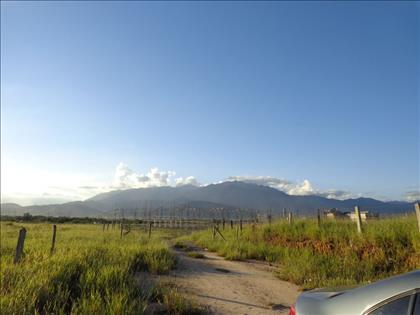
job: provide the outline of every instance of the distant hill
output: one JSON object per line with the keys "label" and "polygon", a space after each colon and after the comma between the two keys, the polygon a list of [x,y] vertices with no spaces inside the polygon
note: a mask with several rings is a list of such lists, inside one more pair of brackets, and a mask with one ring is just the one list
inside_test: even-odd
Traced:
{"label": "distant hill", "polygon": [[357,204],[363,209],[374,211],[384,214],[398,213],[412,211],[412,204],[400,201],[384,202],[370,198],[363,198],[342,200],[330,199],[313,195],[303,196],[289,195],[276,189],[265,186],[234,181],[199,187],[189,185],[177,187],[160,187],[118,190],[100,194],[84,201],[78,201],[51,205],[22,207],[16,204],[7,203],[1,205],[2,215],[20,215],[27,211],[34,215],[71,216],[75,217],[112,216],[115,209],[126,209],[129,216],[136,208],[139,216],[148,214],[152,212],[164,215],[175,215],[174,211],[182,212],[185,216],[185,208],[199,208],[202,214],[212,217],[215,212],[222,210],[212,210],[216,208],[223,208],[229,213],[235,213],[239,208],[265,212],[271,208],[273,214],[278,214],[285,208],[296,213],[308,215],[314,214],[317,208],[324,209],[335,208],[345,211],[352,211]]}
{"label": "distant hill", "polygon": [[15,203],[2,203],[1,206],[1,210],[2,214],[18,215],[22,215],[25,211],[25,207],[23,207]]}

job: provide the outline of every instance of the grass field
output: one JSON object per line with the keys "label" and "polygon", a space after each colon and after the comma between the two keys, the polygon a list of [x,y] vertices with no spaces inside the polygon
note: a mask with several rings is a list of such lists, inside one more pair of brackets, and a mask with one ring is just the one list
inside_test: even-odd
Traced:
{"label": "grass field", "polygon": [[[153,231],[150,241],[146,231],[133,230],[121,239],[119,229],[102,231],[102,224],[57,224],[56,251],[51,255],[52,224],[1,222],[1,235],[0,262],[1,266],[0,307],[3,314],[144,314],[151,305],[160,305],[168,314],[200,314],[204,311],[189,301],[173,286],[156,283],[151,286],[142,285],[140,274],[166,274],[176,265],[176,260],[168,247],[169,240],[177,239],[175,247],[188,249],[188,242],[192,241],[231,260],[257,259],[279,264],[278,276],[307,288],[364,283],[407,271],[420,268],[420,239],[415,216],[372,221],[363,225],[363,234],[358,234],[354,221],[324,221],[320,227],[311,219],[297,219],[291,225],[284,221],[277,221],[270,225],[245,226],[242,232],[227,226],[222,232],[226,241],[217,234],[214,240],[211,229],[185,235],[186,231]],[[23,225],[27,229],[24,256],[20,264],[13,264],[18,232]],[[190,257],[203,258],[191,249]]]}
{"label": "grass field", "polygon": [[177,263],[164,240],[173,236],[160,232],[154,232],[150,241],[145,231],[132,231],[121,239],[119,230],[102,231],[102,225],[87,224],[83,225],[69,224],[58,225],[56,247],[54,254],[50,254],[52,231],[52,224],[38,224],[24,223],[27,233],[24,259],[18,264],[13,264],[18,232],[22,225],[18,223],[1,222],[1,266],[0,307],[3,314],[143,314],[152,303],[163,305],[169,314],[189,314],[200,313],[199,309],[187,300],[173,287],[154,285],[150,287],[142,286],[137,276],[140,271],[152,274],[165,274]]}
{"label": "grass field", "polygon": [[185,241],[193,241],[198,245],[219,253],[227,259],[235,260],[250,259],[257,259],[279,264],[278,275],[281,279],[288,280],[300,285],[306,289],[319,287],[365,283],[392,275],[420,268],[420,234],[417,227],[415,216],[384,219],[369,222],[363,225],[363,235],[357,234],[356,223],[349,221],[323,221],[319,228],[315,219],[295,220],[291,226],[285,221],[277,221],[270,225],[245,226],[241,234],[236,232],[236,227],[232,230],[228,227],[221,231],[226,241],[216,234],[215,240],[211,230],[198,232],[179,238],[178,243]]}

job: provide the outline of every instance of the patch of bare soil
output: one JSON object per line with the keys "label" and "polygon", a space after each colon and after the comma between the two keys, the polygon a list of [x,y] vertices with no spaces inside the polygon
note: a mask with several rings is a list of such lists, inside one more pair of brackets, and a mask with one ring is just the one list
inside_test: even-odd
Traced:
{"label": "patch of bare soil", "polygon": [[213,253],[198,251],[205,255],[205,259],[197,259],[186,256],[185,252],[177,250],[176,253],[179,259],[178,267],[162,280],[174,282],[190,297],[200,304],[209,308],[212,314],[288,314],[289,307],[295,300],[299,293],[296,285],[280,280],[273,275],[274,267],[262,262],[252,261],[241,262],[235,261],[227,261]]}

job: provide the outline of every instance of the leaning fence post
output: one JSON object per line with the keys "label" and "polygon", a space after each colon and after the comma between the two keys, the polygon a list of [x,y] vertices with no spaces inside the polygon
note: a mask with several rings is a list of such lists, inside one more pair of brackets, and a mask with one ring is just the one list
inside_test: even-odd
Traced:
{"label": "leaning fence post", "polygon": [[420,231],[420,203],[418,202],[417,202],[414,204],[415,208],[416,214],[418,225],[419,233]]}
{"label": "leaning fence post", "polygon": [[358,233],[362,233],[362,226],[360,210],[358,206],[356,206],[355,209],[355,214],[357,223],[357,227]]}
{"label": "leaning fence post", "polygon": [[57,226],[55,225],[53,225],[53,229],[52,244],[50,253],[53,254],[55,249],[56,236]]}
{"label": "leaning fence post", "polygon": [[218,227],[216,225],[215,229],[216,233],[217,231],[218,233],[222,238],[222,239],[226,241],[225,237],[223,235],[220,231]]}
{"label": "leaning fence post", "polygon": [[26,235],[26,230],[25,228],[21,228],[19,232],[18,240],[16,248],[16,252],[15,256],[14,261],[15,264],[19,262],[23,254],[24,243]]}

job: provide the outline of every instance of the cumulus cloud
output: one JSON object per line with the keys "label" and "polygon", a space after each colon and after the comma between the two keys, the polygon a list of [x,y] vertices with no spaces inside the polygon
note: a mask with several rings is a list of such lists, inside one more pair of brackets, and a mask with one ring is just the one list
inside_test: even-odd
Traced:
{"label": "cumulus cloud", "polygon": [[294,185],[295,186],[291,188],[288,193],[292,195],[310,195],[315,194],[315,191],[312,185],[309,181],[305,179],[302,183],[298,183]]}
{"label": "cumulus cloud", "polygon": [[175,179],[175,186],[181,186],[188,185],[199,186],[199,184],[195,177],[193,176],[189,176],[184,178],[182,177],[178,177],[180,178]]}
{"label": "cumulus cloud", "polygon": [[130,168],[124,163],[119,163],[117,167],[116,166],[113,188],[125,189],[132,188],[160,187],[165,186],[176,186],[191,185],[198,186],[200,185],[196,178],[193,176],[173,178],[176,174],[175,172],[171,171],[161,171],[157,168],[151,168],[148,173],[144,174],[137,173]]}
{"label": "cumulus cloud", "polygon": [[418,190],[413,190],[405,193],[404,196],[407,201],[412,202],[420,200],[420,191]]}
{"label": "cumulus cloud", "polygon": [[331,199],[337,199],[341,200],[353,198],[357,198],[363,196],[360,194],[355,194],[349,191],[341,190],[337,190],[331,189],[322,192],[318,191],[316,194],[316,195]]}
{"label": "cumulus cloud", "polygon": [[114,187],[123,189],[128,188],[139,188],[154,187],[169,186],[171,183],[171,179],[175,174],[175,172],[169,171],[161,171],[157,168],[151,168],[147,174],[139,174],[135,172],[123,163],[119,163],[117,167],[115,172]]}
{"label": "cumulus cloud", "polygon": [[294,182],[289,180],[281,179],[269,176],[232,176],[227,179],[229,181],[239,181],[256,184],[260,185],[267,186],[274,188],[292,195],[308,195],[316,193],[310,182],[306,179],[300,183],[298,182]]}
{"label": "cumulus cloud", "polygon": [[339,190],[332,190],[321,191],[314,188],[310,181],[306,179],[301,182],[296,182],[289,180],[277,178],[269,176],[232,176],[227,179],[229,181],[241,181],[260,185],[267,186],[277,189],[286,193],[290,195],[316,195],[321,196],[332,199],[342,199],[340,200],[357,197],[349,191]]}

